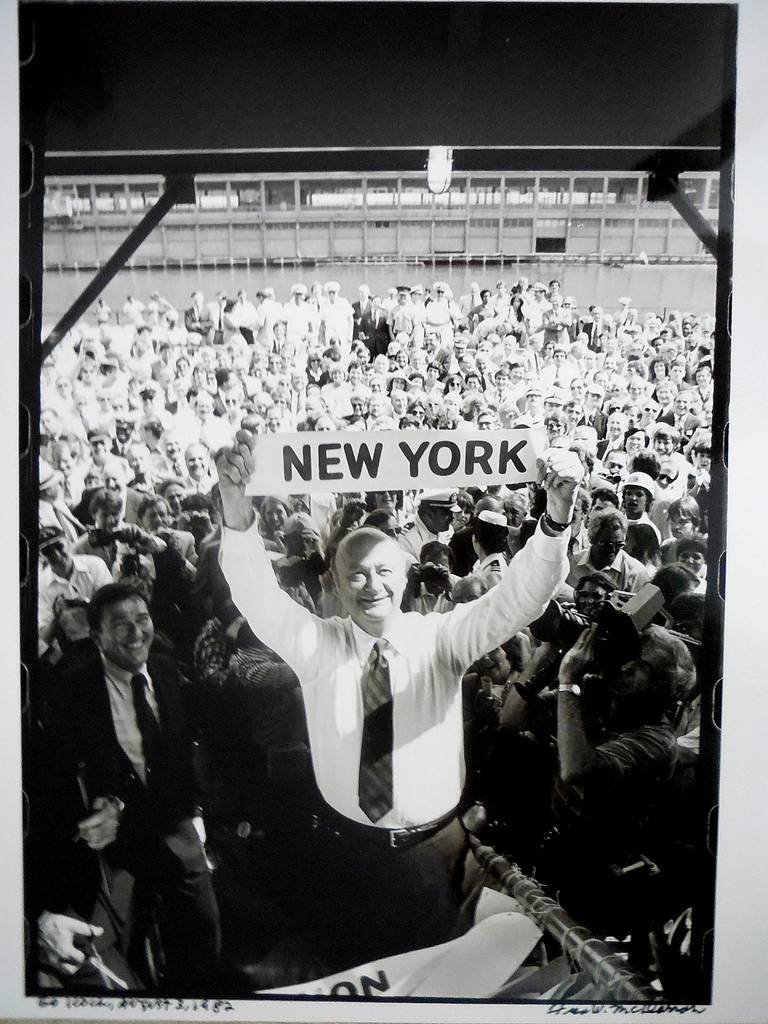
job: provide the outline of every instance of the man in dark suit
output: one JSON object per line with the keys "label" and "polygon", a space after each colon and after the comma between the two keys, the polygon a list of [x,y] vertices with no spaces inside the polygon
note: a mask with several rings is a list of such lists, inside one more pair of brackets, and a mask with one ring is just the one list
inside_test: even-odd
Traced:
{"label": "man in dark suit", "polygon": [[370,351],[373,338],[374,324],[374,312],[369,289],[367,285],[361,285],[358,290],[360,299],[352,304],[354,324],[354,338],[366,341]]}
{"label": "man in dark suit", "polygon": [[674,399],[672,411],[664,415],[660,415],[658,422],[665,423],[675,428],[680,436],[678,448],[683,449],[695,432],[702,424],[702,420],[690,411],[689,397],[687,391],[679,391]]}
{"label": "man in dark suit", "polygon": [[[44,688],[36,718],[42,723],[41,742],[35,763],[38,786],[33,788],[31,815],[33,836],[28,907],[44,933],[49,913],[92,922],[96,904],[106,896],[111,908],[108,916],[121,952],[140,976],[143,972],[142,953],[150,912],[156,913],[165,963],[159,987],[174,994],[203,993],[216,972],[220,946],[219,913],[203,845],[204,830],[192,762],[193,744],[186,720],[175,662],[149,653],[155,631],[143,593],[131,585],[117,583],[104,586],[94,596],[87,612],[94,648],[92,656],[69,666],[64,661],[53,685]],[[124,900],[112,882],[127,874],[136,880]],[[64,951],[60,968],[67,974]]]}
{"label": "man in dark suit", "polygon": [[601,410],[604,394],[603,390],[597,385],[590,384],[586,390],[584,401],[584,414],[577,426],[591,426],[596,430],[598,439],[602,440],[605,436],[607,421],[607,416]]}
{"label": "man in dark suit", "polygon": [[375,296],[372,300],[371,325],[371,332],[365,343],[373,359],[380,354],[385,354],[390,340],[387,311],[384,307],[382,301],[379,297]]}
{"label": "man in dark suit", "polygon": [[191,293],[192,305],[184,311],[184,324],[187,332],[197,333],[206,341],[213,325],[208,307],[204,304],[203,292],[195,291]]}

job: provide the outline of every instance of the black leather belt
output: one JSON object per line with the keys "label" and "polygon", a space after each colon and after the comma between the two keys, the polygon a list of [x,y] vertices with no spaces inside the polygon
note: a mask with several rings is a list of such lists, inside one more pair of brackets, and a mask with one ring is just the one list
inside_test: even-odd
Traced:
{"label": "black leather belt", "polygon": [[356,822],[340,814],[327,805],[321,812],[312,815],[312,830],[338,841],[374,845],[391,849],[405,849],[424,841],[437,833],[456,818],[456,810],[422,825],[405,828],[393,829],[371,826]]}

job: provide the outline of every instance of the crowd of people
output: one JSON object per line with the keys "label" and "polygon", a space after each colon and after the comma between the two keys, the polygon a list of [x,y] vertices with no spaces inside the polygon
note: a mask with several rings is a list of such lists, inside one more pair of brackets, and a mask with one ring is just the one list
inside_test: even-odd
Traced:
{"label": "crowd of people", "polygon": [[[578,302],[557,281],[472,286],[460,297],[444,283],[391,288],[385,297],[362,285],[350,303],[337,283],[295,285],[279,302],[272,288],[207,301],[197,290],[182,311],[154,292],[146,302],[130,295],[116,314],[102,300],[44,360],[40,396],[39,666],[28,913],[37,922],[39,974],[48,984],[109,988],[111,973],[136,988],[199,991],[222,984],[242,991],[319,975],[375,956],[444,940],[468,923],[403,935],[402,921],[388,922],[384,898],[351,947],[330,941],[319,920],[334,914],[318,893],[320,856],[309,840],[343,834],[357,807],[340,823],[346,781],[331,776],[346,764],[356,787],[359,749],[339,762],[329,758],[315,686],[317,664],[300,645],[331,643],[321,626],[345,621],[345,614],[366,633],[381,596],[365,596],[372,574],[401,611],[419,616],[440,651],[440,617],[456,625],[458,655],[407,670],[433,689],[432,674],[457,672],[463,749],[448,785],[444,747],[420,748],[426,766],[398,821],[389,802],[380,818],[392,835],[442,829],[446,807],[417,798],[420,788],[450,792],[473,829],[552,890],[575,918],[602,935],[674,934],[694,900],[695,824],[689,799],[698,769],[699,686],[696,668],[704,628],[713,400],[714,318],[676,311],[641,316],[624,297],[610,310]],[[220,475],[249,438],[286,431],[541,429],[549,449],[579,466],[567,520],[554,513],[551,478],[508,487],[265,496],[246,500],[253,528]],[[514,609],[527,605],[519,586],[525,558],[559,543],[560,577],[543,584],[526,617],[504,605],[508,632],[486,631],[461,648],[461,626],[496,614],[515,573]],[[236,531],[255,530],[266,562],[253,562]],[[386,540],[380,565],[370,568],[371,551]],[[252,565],[253,603],[241,567]],[[525,585],[534,588],[535,569],[525,562]]]}

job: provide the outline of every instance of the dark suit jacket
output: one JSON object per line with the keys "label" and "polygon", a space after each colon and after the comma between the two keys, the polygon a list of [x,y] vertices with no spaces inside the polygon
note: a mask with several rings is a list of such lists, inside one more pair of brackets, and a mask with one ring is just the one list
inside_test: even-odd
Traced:
{"label": "dark suit jacket", "polygon": [[[162,747],[153,796],[144,786],[116,737],[102,661],[96,649],[72,662],[62,661],[50,679],[42,681],[35,703],[35,719],[39,726],[33,752],[30,824],[29,900],[34,916],[42,909],[65,911],[69,908],[87,917],[99,887],[98,857],[82,842],[73,842],[78,822],[88,815],[87,807],[96,796],[116,795],[124,804],[117,839],[102,852],[109,869],[126,868],[136,876],[155,877],[162,840],[190,830],[180,826],[193,816],[200,801],[193,765],[193,745],[175,663],[164,656],[149,655],[148,667],[160,712]],[[203,858],[202,847],[187,840],[173,851],[182,862]]]}
{"label": "dark suit jacket", "polygon": [[189,332],[195,332],[201,334],[205,340],[208,333],[213,326],[208,308],[204,307],[198,311],[194,307],[190,307],[184,310],[184,319],[185,329]]}
{"label": "dark suit jacket", "polygon": [[386,313],[381,309],[378,313],[372,314],[372,321],[371,334],[366,343],[367,347],[371,353],[372,358],[379,354],[385,354],[390,340],[390,335]]}
{"label": "dark suit jacket", "polygon": [[[599,411],[596,411],[593,417],[590,425],[593,426],[597,433],[598,440],[602,440],[605,436],[607,420],[607,416],[603,413]],[[578,425],[586,425],[587,421],[586,415],[580,421]]]}
{"label": "dark suit jacket", "polygon": [[374,329],[373,309],[372,302],[369,300],[364,309],[361,309],[361,304],[359,301],[352,303],[354,322],[354,338],[360,338],[363,334],[370,343],[373,339]]}

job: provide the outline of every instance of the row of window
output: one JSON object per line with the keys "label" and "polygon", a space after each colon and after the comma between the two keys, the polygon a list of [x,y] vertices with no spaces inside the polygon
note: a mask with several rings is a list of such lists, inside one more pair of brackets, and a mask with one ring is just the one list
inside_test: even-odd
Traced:
{"label": "row of window", "polygon": [[[369,179],[364,189],[363,179],[232,181],[228,191],[226,182],[197,182],[197,204],[176,205],[175,210],[223,211],[227,210],[280,212],[361,210],[428,209],[458,209],[492,207],[506,206],[553,207],[632,205],[647,203],[647,178],[575,177],[519,177],[511,175],[504,178],[455,178],[449,190],[442,195],[432,196],[422,178]],[[100,213],[141,213],[155,203],[161,190],[158,183],[127,182],[120,184],[95,182],[87,184],[52,184],[46,187],[44,216],[70,218],[81,214]],[[680,178],[681,188],[696,206],[703,209],[716,210],[719,202],[719,181],[715,178]]]}
{"label": "row of window", "polygon": [[[428,234],[433,224],[436,231],[463,232],[464,221],[408,221],[399,223],[403,234]],[[297,224],[280,222],[267,222],[264,226],[268,233],[293,233],[297,228],[303,233],[330,233],[331,226],[329,222],[314,221]],[[641,219],[637,222],[639,231],[664,231],[670,223],[673,229],[689,229],[682,219]],[[536,231],[540,233],[548,229],[565,232],[568,222],[566,218],[536,218],[535,223]],[[353,236],[362,235],[365,225],[361,222],[346,222],[333,224],[334,235],[338,237],[348,234]],[[570,226],[572,231],[600,233],[600,218],[588,219],[571,219]],[[632,233],[635,220],[606,218],[602,223],[605,228]],[[534,218],[503,218],[503,228],[533,230]],[[499,218],[493,219],[470,219],[470,230],[498,230]],[[397,221],[378,221],[367,224],[368,230],[396,230]],[[253,225],[237,225],[243,232],[251,232],[255,229]],[[215,233],[221,229],[215,225],[209,225],[206,230]],[[717,223],[710,222],[713,229],[717,230]],[[200,228],[205,233],[205,225]]]}

